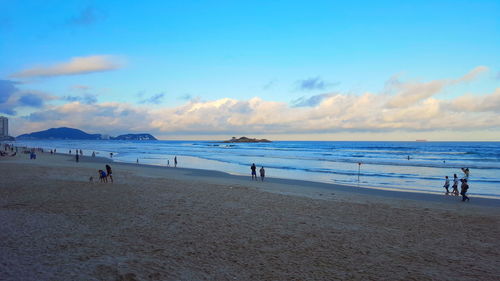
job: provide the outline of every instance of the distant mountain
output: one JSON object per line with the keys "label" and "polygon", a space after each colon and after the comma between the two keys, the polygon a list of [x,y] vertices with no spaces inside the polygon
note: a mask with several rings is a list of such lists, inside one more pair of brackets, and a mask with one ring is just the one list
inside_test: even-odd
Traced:
{"label": "distant mountain", "polygon": [[144,134],[130,134],[120,135],[116,137],[111,137],[112,140],[157,140],[155,137],[150,134],[142,133]]}
{"label": "distant mountain", "polygon": [[56,139],[79,140],[100,140],[104,139],[119,140],[157,140],[155,137],[149,134],[128,134],[122,135],[115,137],[110,137],[100,134],[89,134],[81,130],[72,128],[63,127],[59,128],[52,128],[47,130],[25,134],[20,135],[16,138],[20,140],[27,139]]}
{"label": "distant mountain", "polygon": [[47,130],[25,134],[20,135],[16,138],[20,140],[25,139],[63,139],[86,140],[97,140],[101,139],[101,134],[89,134],[77,129],[65,127],[58,128],[52,128]]}
{"label": "distant mountain", "polygon": [[253,143],[268,142],[272,142],[266,139],[259,139],[243,137],[237,138],[234,137],[230,140],[224,141],[224,143]]}

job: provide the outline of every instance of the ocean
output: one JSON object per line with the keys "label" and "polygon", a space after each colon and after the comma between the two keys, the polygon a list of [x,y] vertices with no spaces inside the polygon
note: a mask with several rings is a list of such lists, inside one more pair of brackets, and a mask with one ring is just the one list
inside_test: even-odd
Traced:
{"label": "ocean", "polygon": [[216,170],[239,175],[250,175],[250,165],[254,163],[259,167],[265,167],[267,177],[307,180],[311,181],[367,187],[418,192],[443,193],[444,176],[449,176],[451,181],[455,173],[460,179],[463,175],[461,168],[466,167],[470,168],[469,191],[471,195],[490,197],[500,199],[500,142],[404,142],[338,141],[277,141],[270,143],[223,143],[211,141],[123,141],[25,140],[14,142],[18,146],[38,147],[46,149],[57,149],[57,153],[66,153],[70,150],[81,149],[85,155],[91,155],[93,151],[99,156],[109,157],[112,151],[114,161],[135,163],[137,158],[141,164],[147,164],[164,166],[173,165],[173,159],[176,155],[180,167]]}

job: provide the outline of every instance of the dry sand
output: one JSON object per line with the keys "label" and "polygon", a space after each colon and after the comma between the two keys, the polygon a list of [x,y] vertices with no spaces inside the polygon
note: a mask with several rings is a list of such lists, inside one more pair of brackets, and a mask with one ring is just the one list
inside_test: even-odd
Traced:
{"label": "dry sand", "polygon": [[76,164],[69,156],[40,154],[37,160],[29,160],[27,155],[0,159],[0,280],[500,280],[500,201],[472,198],[470,203],[462,203],[456,197],[367,190],[358,188],[273,179],[265,182],[253,182],[247,177],[237,177],[217,172],[175,168],[164,168],[112,163],[115,180],[113,184],[89,183],[89,176],[97,177],[97,169],[103,169],[107,160],[86,158]]}

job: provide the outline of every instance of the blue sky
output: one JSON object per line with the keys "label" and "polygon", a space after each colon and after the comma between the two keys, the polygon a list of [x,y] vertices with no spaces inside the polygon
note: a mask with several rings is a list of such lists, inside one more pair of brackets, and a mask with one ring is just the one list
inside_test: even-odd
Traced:
{"label": "blue sky", "polygon": [[[0,81],[0,113],[11,118],[12,135],[59,126],[69,126],[111,135],[132,131],[146,131],[165,139],[218,139],[240,134],[285,139],[365,139],[400,140],[418,138],[442,140],[500,140],[500,128],[495,111],[500,108],[500,3],[495,1],[169,1],[0,1]],[[371,107],[365,100],[377,101]]]}

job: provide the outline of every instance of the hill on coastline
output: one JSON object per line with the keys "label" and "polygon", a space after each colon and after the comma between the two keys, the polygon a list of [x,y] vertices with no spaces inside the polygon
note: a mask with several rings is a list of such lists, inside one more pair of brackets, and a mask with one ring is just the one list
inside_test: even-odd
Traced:
{"label": "hill on coastline", "polygon": [[47,130],[29,133],[30,134],[22,134],[17,137],[18,140],[29,139],[56,139],[79,140],[100,140],[104,139],[119,140],[157,140],[155,137],[149,134],[130,134],[120,135],[116,137],[105,137],[101,134],[89,134],[81,130],[73,128],[63,127],[58,128],[52,128]]}
{"label": "hill on coastline", "polygon": [[71,128],[65,127],[58,128],[52,128],[47,130],[29,133],[30,134],[24,134],[17,136],[17,139],[68,139],[89,140],[97,140],[101,139],[101,134],[89,134],[85,132],[78,129]]}

